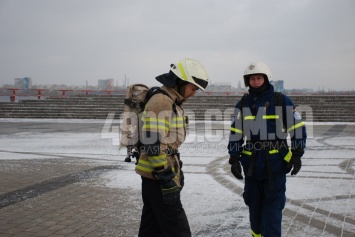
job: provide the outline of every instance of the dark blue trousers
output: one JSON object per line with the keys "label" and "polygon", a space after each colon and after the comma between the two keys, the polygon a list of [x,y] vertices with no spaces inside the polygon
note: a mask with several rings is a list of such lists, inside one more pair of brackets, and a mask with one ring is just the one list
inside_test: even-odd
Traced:
{"label": "dark blue trousers", "polygon": [[279,175],[281,176],[272,177],[273,181],[270,187],[270,183],[267,179],[261,180],[256,180],[246,176],[243,196],[245,203],[249,208],[249,215],[251,228],[251,232],[254,236],[273,237],[281,237],[281,233],[282,211],[285,206],[286,200],[285,191],[286,193],[286,175]]}

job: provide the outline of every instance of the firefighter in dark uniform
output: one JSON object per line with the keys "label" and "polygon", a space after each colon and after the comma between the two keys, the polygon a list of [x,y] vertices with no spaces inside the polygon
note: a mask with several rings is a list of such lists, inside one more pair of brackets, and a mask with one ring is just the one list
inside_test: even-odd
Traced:
{"label": "firefighter in dark uniform", "polygon": [[[305,125],[301,118],[300,114],[289,97],[280,93],[276,93],[271,82],[271,72],[268,66],[262,62],[256,62],[248,65],[244,72],[245,87],[249,87],[249,93],[236,103],[234,117],[232,122],[228,148],[230,156],[231,172],[238,179],[243,179],[242,168],[245,176],[245,183],[243,195],[244,201],[249,208],[249,215],[252,237],[272,237],[281,236],[282,211],[286,201],[286,174],[291,171],[291,175],[296,175],[301,168],[301,160],[306,144],[306,132]],[[290,139],[286,141],[289,134]]]}
{"label": "firefighter in dark uniform", "polygon": [[204,66],[196,60],[187,58],[171,65],[170,72],[161,75],[155,78],[164,85],[161,87],[166,93],[158,93],[153,95],[146,104],[142,117],[143,126],[142,129],[142,139],[141,154],[136,167],[136,171],[142,178],[142,191],[143,207],[138,237],[190,237],[191,233],[188,221],[180,199],[180,193],[184,184],[184,179],[182,169],[182,162],[178,150],[180,145],[184,142],[186,135],[186,128],[187,120],[182,105],[185,100],[194,95],[198,89],[204,90],[208,83],[208,76]]}

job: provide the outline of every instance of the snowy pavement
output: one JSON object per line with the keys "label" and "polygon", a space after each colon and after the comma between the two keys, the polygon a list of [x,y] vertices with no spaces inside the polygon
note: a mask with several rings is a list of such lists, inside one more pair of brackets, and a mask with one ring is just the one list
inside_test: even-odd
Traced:
{"label": "snowy pavement", "polygon": [[[134,163],[124,163],[125,150],[119,149],[118,121],[84,120],[68,120],[0,119],[0,177],[1,181],[0,198],[0,237],[5,236],[136,236],[137,232],[142,204],[140,197],[140,177],[134,173]],[[308,147],[304,156],[302,169],[297,176],[287,176],[287,203],[283,213],[282,236],[354,236],[355,228],[355,185],[354,181],[355,159],[355,123],[310,123],[306,125],[309,132]],[[184,164],[185,186],[182,192],[182,201],[189,220],[193,236],[224,236],[250,236],[249,230],[248,210],[242,199],[243,181],[236,180],[229,171],[228,156],[226,148],[229,127],[228,123],[206,121],[189,124],[189,136],[180,151]]]}

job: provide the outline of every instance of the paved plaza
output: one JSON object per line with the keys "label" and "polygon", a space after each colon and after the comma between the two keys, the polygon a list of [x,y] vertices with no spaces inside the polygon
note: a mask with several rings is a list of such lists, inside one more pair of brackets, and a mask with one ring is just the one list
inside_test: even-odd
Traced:
{"label": "paved plaza", "polygon": [[[53,237],[86,236],[137,236],[142,204],[140,190],[140,177],[134,173],[135,161],[128,163],[124,162],[125,154],[124,150],[118,149],[119,139],[114,121],[86,120],[50,120],[0,119],[0,237],[21,236],[49,236]],[[283,236],[344,236],[355,236],[355,184],[354,180],[355,160],[355,123],[315,123],[308,125],[309,137],[301,171],[297,176],[287,176],[287,202],[284,212],[282,227]],[[199,122],[190,124],[188,139],[181,150],[186,183],[182,193],[182,201],[189,220],[193,236],[209,237],[250,236],[249,230],[248,210],[242,199],[243,181],[236,180],[229,171],[226,137],[228,130],[228,124],[224,123]]]}

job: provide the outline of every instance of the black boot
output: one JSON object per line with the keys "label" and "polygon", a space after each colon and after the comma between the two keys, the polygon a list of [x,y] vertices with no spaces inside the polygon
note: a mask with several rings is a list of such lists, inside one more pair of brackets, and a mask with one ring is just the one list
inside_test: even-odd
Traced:
{"label": "black boot", "polygon": [[130,154],[127,154],[126,159],[125,157],[125,162],[131,162]]}

